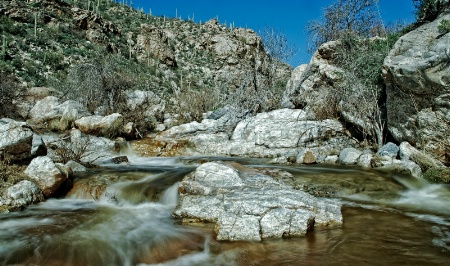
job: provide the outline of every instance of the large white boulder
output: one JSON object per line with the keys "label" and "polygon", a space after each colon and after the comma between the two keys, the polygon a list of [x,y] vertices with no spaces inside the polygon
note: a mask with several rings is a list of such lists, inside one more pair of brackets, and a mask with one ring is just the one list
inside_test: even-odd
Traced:
{"label": "large white boulder", "polygon": [[30,179],[34,180],[39,187],[42,191],[45,197],[49,197],[58,190],[63,183],[70,177],[67,172],[63,169],[58,168],[58,166],[54,163],[50,157],[44,156],[33,159],[26,169],[25,173]]}
{"label": "large white boulder", "polygon": [[183,218],[185,222],[192,221],[215,222],[216,226],[217,239],[233,241],[243,240],[258,241],[265,238],[280,238],[284,236],[299,236],[303,235],[314,226],[320,227],[338,225],[342,224],[341,204],[336,200],[324,200],[316,198],[305,192],[295,189],[291,186],[254,169],[247,168],[236,163],[210,162],[198,167],[196,171],[184,178],[179,187],[180,195],[180,201],[174,212],[175,216]]}

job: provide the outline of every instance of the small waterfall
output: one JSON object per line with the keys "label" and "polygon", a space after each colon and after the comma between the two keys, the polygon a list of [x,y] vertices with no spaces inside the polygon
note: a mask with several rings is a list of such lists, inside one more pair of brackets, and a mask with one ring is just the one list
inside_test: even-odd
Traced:
{"label": "small waterfall", "polygon": [[167,189],[165,190],[162,196],[160,201],[161,203],[170,207],[175,207],[178,203],[178,189],[180,182],[177,182],[171,186]]}
{"label": "small waterfall", "polygon": [[122,142],[117,142],[118,147],[120,155],[122,155],[130,157],[135,157],[137,156],[132,147],[131,146],[130,142],[126,141],[120,141]]}

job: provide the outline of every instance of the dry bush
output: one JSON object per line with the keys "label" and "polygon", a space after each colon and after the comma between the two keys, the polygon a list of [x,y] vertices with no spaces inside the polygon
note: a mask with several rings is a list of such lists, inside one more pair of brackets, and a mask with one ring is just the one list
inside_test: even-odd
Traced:
{"label": "dry bush", "polygon": [[178,121],[181,123],[185,123],[193,121],[197,121],[199,122],[203,120],[203,113],[216,109],[221,103],[221,97],[220,93],[216,90],[212,89],[203,89],[197,90],[191,89],[187,89],[181,92],[175,92],[173,95],[173,103],[168,106],[168,112],[174,114],[178,114]]}
{"label": "dry bush", "polygon": [[9,74],[3,71],[0,71],[0,117],[4,117],[15,118],[18,116],[16,112],[14,103],[22,97],[24,91],[22,87],[18,84],[15,77],[11,74]]}
{"label": "dry bush", "polygon": [[0,161],[0,194],[5,189],[23,180],[27,180],[28,178],[29,177],[24,174],[26,167],[21,165],[11,164],[6,161],[1,160],[3,161]]}
{"label": "dry bush", "polygon": [[64,164],[72,160],[79,163],[84,165],[88,165],[92,164],[95,160],[99,159],[101,156],[95,158],[86,163],[86,159],[92,156],[96,151],[92,149],[92,142],[90,138],[86,136],[82,136],[75,139],[71,139],[70,137],[66,137],[53,142],[47,145],[54,151],[57,158],[55,161],[60,162]]}
{"label": "dry bush", "polygon": [[313,20],[308,23],[307,27],[310,43],[310,51],[314,53],[321,44],[331,41],[340,39],[344,33],[352,33],[364,37],[374,36],[373,33],[378,34],[378,29],[382,23],[378,15],[377,5],[379,0],[338,0],[325,9],[323,16],[320,20]]}

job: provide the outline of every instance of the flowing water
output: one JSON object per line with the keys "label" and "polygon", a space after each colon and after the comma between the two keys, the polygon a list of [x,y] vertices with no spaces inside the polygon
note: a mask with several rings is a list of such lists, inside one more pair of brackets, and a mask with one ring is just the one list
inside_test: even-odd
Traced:
{"label": "flowing water", "polygon": [[[73,188],[65,198],[48,200],[43,203],[31,206],[25,211],[0,215],[0,264],[5,265],[212,265],[450,265],[450,188],[443,185],[431,185],[423,180],[391,173],[355,168],[312,166],[285,166],[265,165],[264,161],[242,158],[193,157],[185,158],[142,158],[128,153],[130,165],[116,165],[108,164],[77,178]],[[344,223],[341,228],[313,230],[304,237],[288,238],[258,242],[218,242],[214,240],[213,225],[186,226],[172,217],[171,213],[177,203],[178,185],[182,178],[202,162],[212,160],[232,160],[268,171],[272,169],[288,171],[294,176],[294,185],[318,196],[337,197],[344,202],[343,211]]]}

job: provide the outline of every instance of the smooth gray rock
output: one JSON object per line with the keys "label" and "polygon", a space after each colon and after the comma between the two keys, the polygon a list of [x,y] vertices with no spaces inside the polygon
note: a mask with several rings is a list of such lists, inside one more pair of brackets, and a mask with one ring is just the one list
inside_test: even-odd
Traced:
{"label": "smooth gray rock", "polygon": [[32,204],[38,203],[44,200],[44,196],[40,188],[34,183],[27,180],[23,180],[18,183],[6,189],[4,196],[2,200],[2,204],[11,210],[20,210]]}
{"label": "smooth gray rock", "polygon": [[329,155],[331,156],[327,156],[324,160],[324,163],[329,164],[336,164],[339,158],[339,156],[337,155]]}
{"label": "smooth gray rock", "polygon": [[51,196],[69,177],[66,173],[58,168],[55,164],[50,157],[44,156],[33,159],[26,169],[25,173],[30,179],[34,180],[39,187],[47,198]]}
{"label": "smooth gray rock", "polygon": [[32,150],[33,132],[31,128],[27,123],[23,122],[18,122],[11,119],[0,119],[0,156],[13,161],[17,161],[25,159],[30,158],[32,154],[31,152]]}
{"label": "smooth gray rock", "polygon": [[396,158],[398,155],[399,150],[399,146],[391,142],[389,142],[384,145],[377,151],[377,155],[382,156],[389,156],[393,158]]}
{"label": "smooth gray rock", "polygon": [[352,165],[357,163],[359,157],[361,156],[362,152],[354,148],[346,148],[342,150],[339,155],[338,162],[341,164],[348,165]]}
{"label": "smooth gray rock", "polygon": [[313,226],[333,226],[342,224],[342,215],[340,211],[341,204],[337,200],[331,201],[324,201],[316,198],[302,191],[296,190],[286,184],[256,170],[234,163],[210,162],[199,166],[196,171],[187,176],[181,183],[179,187],[180,195],[180,201],[174,212],[175,216],[183,218],[184,222],[195,221],[212,222],[216,223],[217,240],[245,240],[258,241],[264,238],[303,235]]}

